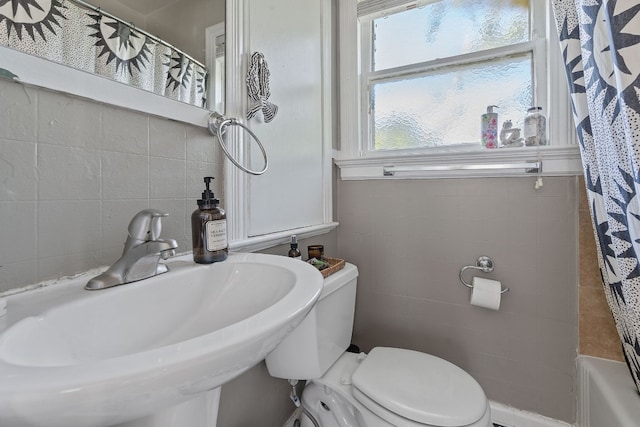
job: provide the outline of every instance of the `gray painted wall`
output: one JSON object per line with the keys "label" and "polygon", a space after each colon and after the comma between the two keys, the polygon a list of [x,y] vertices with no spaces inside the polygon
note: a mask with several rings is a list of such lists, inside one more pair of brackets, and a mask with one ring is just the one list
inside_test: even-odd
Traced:
{"label": "gray painted wall", "polygon": [[[374,346],[397,346],[431,353],[457,364],[475,377],[492,400],[569,422],[575,419],[575,361],[577,345],[577,177],[545,178],[542,190],[534,190],[534,178],[465,179],[409,181],[339,181],[338,186],[338,254],[359,267],[354,340],[365,352]],[[494,311],[469,305],[469,290],[460,284],[457,274],[464,265],[474,265],[479,255],[490,255],[495,261],[495,272],[484,276],[500,280],[512,290],[503,296],[500,311]],[[467,271],[466,278],[469,282],[473,274]]]}

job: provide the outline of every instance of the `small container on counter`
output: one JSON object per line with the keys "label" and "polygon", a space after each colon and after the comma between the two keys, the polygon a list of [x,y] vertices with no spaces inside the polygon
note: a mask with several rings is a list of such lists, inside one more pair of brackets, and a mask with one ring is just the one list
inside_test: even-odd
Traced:
{"label": "small container on counter", "polygon": [[288,256],[293,258],[296,259],[300,260],[302,259],[300,250],[298,248],[297,238],[295,234],[291,236],[290,245],[290,249],[288,253]]}
{"label": "small container on counter", "polygon": [[308,251],[308,258],[311,259],[315,258],[321,261],[324,257],[324,246],[322,245],[311,245],[307,247]]}

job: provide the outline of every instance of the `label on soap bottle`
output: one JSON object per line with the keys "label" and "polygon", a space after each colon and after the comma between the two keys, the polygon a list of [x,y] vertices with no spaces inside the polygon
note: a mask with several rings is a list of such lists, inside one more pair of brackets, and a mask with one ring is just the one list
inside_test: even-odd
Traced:
{"label": "label on soap bottle", "polygon": [[227,247],[227,229],[226,218],[221,220],[207,221],[206,224],[206,249],[211,252],[226,249]]}

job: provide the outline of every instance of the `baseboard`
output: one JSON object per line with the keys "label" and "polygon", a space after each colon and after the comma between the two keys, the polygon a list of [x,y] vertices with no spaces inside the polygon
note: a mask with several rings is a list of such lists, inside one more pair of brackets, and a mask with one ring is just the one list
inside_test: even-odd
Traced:
{"label": "baseboard", "polygon": [[490,401],[492,417],[493,422],[505,427],[572,427],[572,424],[571,424],[530,412],[521,410],[498,402]]}

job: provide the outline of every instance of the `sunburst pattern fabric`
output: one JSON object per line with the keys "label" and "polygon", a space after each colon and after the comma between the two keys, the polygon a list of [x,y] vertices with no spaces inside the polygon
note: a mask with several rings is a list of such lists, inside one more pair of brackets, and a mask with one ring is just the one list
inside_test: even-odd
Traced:
{"label": "sunburst pattern fabric", "polygon": [[88,72],[97,74],[126,84],[200,107],[206,107],[206,86],[207,70],[181,52],[151,39],[130,24],[78,6],[68,1],[50,0],[0,0],[0,44],[29,54],[41,57]]}
{"label": "sunburst pattern fabric", "polygon": [[607,300],[612,312],[622,344],[624,353],[636,386],[640,390],[640,247],[640,15],[640,4],[635,0],[553,0],[554,12],[570,89],[575,123],[579,140],[594,229],[597,239],[599,264]]}

